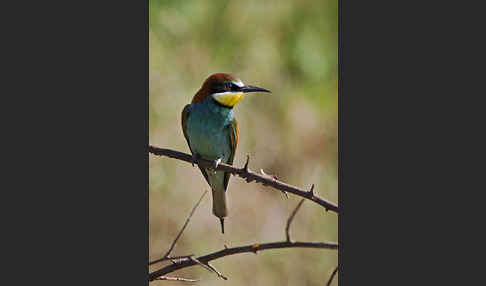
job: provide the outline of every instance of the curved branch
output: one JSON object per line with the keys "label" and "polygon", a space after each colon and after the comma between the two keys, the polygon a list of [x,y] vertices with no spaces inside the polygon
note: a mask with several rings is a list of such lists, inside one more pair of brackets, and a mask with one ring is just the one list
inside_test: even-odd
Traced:
{"label": "curved branch", "polygon": [[[305,248],[337,249],[339,244],[330,242],[294,242],[284,241],[282,242],[277,242],[249,245],[238,247],[224,249],[204,256],[198,257],[197,260],[204,263],[226,256],[241,253],[257,253],[257,251],[261,251],[269,249],[290,248],[298,247]],[[174,263],[166,266],[149,274],[149,281],[152,281],[165,274],[173,272],[179,269],[198,264],[193,260],[185,260],[183,261]]]}
{"label": "curved branch", "polygon": [[290,216],[287,221],[286,228],[286,235],[287,241],[291,241],[290,236],[290,232],[289,232],[292,221],[299,209],[305,200],[306,199],[302,199],[294,210]]}
{"label": "curved branch", "polygon": [[[293,193],[293,194],[310,200],[320,205],[326,209],[326,211],[330,210],[336,213],[339,213],[339,209],[337,205],[325,199],[314,193],[314,184],[309,192],[307,191],[280,181],[274,176],[267,175],[261,170],[261,175],[252,171],[248,168],[249,156],[248,157],[245,166],[242,168],[237,168],[224,163],[217,164],[215,170],[227,172],[245,179],[248,183],[254,181],[261,183],[265,186],[270,186],[281,191]],[[201,158],[194,158],[188,154],[173,150],[160,148],[149,145],[148,149],[151,154],[178,159],[190,163],[196,163],[200,166],[206,168],[215,168],[215,162]]]}
{"label": "curved branch", "polygon": [[329,279],[326,285],[326,286],[330,286],[333,280],[333,279],[336,274],[338,270],[338,266],[336,266]]}

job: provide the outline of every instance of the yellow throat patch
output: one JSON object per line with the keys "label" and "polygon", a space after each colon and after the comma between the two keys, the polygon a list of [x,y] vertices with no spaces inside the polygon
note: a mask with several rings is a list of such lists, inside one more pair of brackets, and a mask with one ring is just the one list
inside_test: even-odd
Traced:
{"label": "yellow throat patch", "polygon": [[217,93],[212,95],[215,100],[224,106],[233,107],[246,95],[242,92],[225,92],[221,93]]}

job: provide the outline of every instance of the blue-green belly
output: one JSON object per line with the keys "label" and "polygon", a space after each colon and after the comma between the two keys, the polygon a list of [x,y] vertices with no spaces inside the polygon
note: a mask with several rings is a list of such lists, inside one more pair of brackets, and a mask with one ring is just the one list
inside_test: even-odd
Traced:
{"label": "blue-green belly", "polygon": [[[187,120],[187,128],[186,130],[192,152],[199,154],[202,157],[209,160],[216,160],[221,158],[223,163],[227,163],[231,154],[231,144],[228,126],[233,119],[233,111],[229,109],[223,108],[213,104],[207,104],[198,103],[193,104],[191,112]],[[212,188],[223,189],[224,173],[220,172],[215,173],[211,171],[207,171],[209,182]]]}

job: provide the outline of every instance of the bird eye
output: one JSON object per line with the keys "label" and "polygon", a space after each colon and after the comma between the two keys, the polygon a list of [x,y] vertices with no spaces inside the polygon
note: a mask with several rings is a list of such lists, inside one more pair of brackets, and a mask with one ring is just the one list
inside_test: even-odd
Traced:
{"label": "bird eye", "polygon": [[232,90],[232,83],[230,82],[226,82],[225,85],[225,89],[228,90]]}

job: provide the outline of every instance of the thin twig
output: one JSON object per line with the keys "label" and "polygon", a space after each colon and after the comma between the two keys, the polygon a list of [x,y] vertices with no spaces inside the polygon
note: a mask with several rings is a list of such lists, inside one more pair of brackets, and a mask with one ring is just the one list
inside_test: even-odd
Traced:
{"label": "thin twig", "polygon": [[[248,182],[255,181],[266,186],[270,186],[281,191],[293,193],[295,195],[311,200],[325,208],[326,210],[330,210],[336,213],[339,213],[339,209],[337,205],[322,198],[314,192],[314,188],[312,188],[310,192],[277,180],[275,177],[271,178],[268,176],[261,175],[252,171],[248,168],[249,156],[247,156],[247,160],[245,166],[242,168],[237,168],[224,163],[219,163],[215,170],[227,172],[240,177],[244,179]],[[164,156],[177,159],[191,163],[196,163],[200,166],[206,168],[214,167],[214,161],[199,158],[194,162],[193,157],[188,154],[173,150],[160,148],[149,145],[149,152],[155,155]]]}
{"label": "thin twig", "polygon": [[168,257],[171,251],[172,251],[176,244],[178,240],[184,231],[189,222],[198,206],[208,191],[206,189],[203,194],[201,196],[199,200],[193,208],[190,214],[186,220],[182,228],[178,234],[176,238],[173,242],[171,246],[167,252],[164,256],[164,257]]}
{"label": "thin twig", "polygon": [[203,194],[201,196],[199,200],[193,208],[190,214],[186,220],[182,228],[175,239],[172,243],[169,249],[164,256],[160,259],[150,262],[149,265],[151,265],[158,262],[169,259],[175,259],[172,257],[173,258],[169,258],[169,256],[171,252],[175,246],[178,240],[182,234],[188,224],[196,209],[199,205],[202,200],[208,191],[206,189]]}
{"label": "thin twig", "polygon": [[178,277],[174,277],[162,276],[160,277],[159,277],[155,280],[163,280],[176,281],[193,282],[197,282],[198,280],[184,278]]}
{"label": "thin twig", "polygon": [[305,200],[306,199],[302,199],[293,211],[289,218],[288,217],[286,228],[286,237],[288,242],[290,242],[291,241],[290,237],[289,228],[290,230],[290,225],[297,212]]}
{"label": "thin twig", "polygon": [[225,280],[228,280],[228,278],[226,277],[221,273],[213,266],[208,262],[207,263],[207,264],[212,270],[216,272],[217,275],[221,278]]}
{"label": "thin twig", "polygon": [[189,258],[192,260],[203,267],[204,268],[208,270],[217,274],[218,276],[219,277],[225,280],[229,279],[223,275],[213,266],[207,262],[208,263],[203,263],[196,258],[194,257]]}
{"label": "thin twig", "polygon": [[[148,264],[151,265],[160,262],[168,260],[173,260],[188,259],[192,256],[194,256],[194,254],[192,254],[188,255],[176,256],[163,257],[159,259],[153,261]],[[173,262],[175,263],[174,260]]]}
{"label": "thin twig", "polygon": [[330,286],[332,281],[338,270],[338,266],[336,266],[336,267],[332,273],[326,285],[329,286]]}
{"label": "thin twig", "polygon": [[[200,262],[204,263],[230,255],[241,253],[255,253],[257,250],[260,251],[271,249],[292,248],[298,247],[301,248],[335,249],[338,249],[338,244],[333,242],[296,242],[282,241],[280,242],[276,242],[259,244],[255,244],[231,248],[226,248],[216,252],[203,256],[197,258]],[[149,274],[149,281],[152,281],[165,274],[173,272],[180,269],[192,266],[198,264],[192,260],[184,260],[179,262],[166,266]]]}

